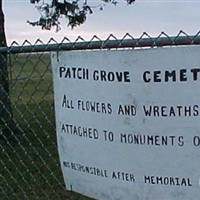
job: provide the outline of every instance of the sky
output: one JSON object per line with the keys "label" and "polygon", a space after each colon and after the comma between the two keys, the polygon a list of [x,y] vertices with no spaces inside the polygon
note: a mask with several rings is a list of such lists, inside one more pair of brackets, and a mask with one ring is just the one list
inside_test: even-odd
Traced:
{"label": "sky", "polygon": [[[39,39],[44,43],[46,43],[52,38],[58,42],[62,41],[64,37],[68,38],[69,40],[74,41],[80,36],[86,40],[90,40],[95,35],[96,35],[103,40],[109,38],[107,37],[111,34],[115,35],[118,39],[124,38],[123,37],[127,32],[135,38],[139,38],[143,32],[147,32],[150,36],[154,37],[158,36],[162,31],[171,36],[175,36],[182,30],[190,35],[195,35],[200,29],[200,0],[137,0],[133,5],[129,6],[122,0],[118,0],[119,4],[116,6],[107,4],[102,12],[98,9],[94,10],[94,13],[88,16],[87,21],[82,25],[72,30],[67,26],[63,18],[62,21],[62,28],[58,33],[54,28],[50,31],[43,30],[39,27],[33,27],[27,23],[27,20],[32,21],[37,21],[40,16],[34,4],[30,4],[30,0],[3,0],[3,9],[5,17],[5,26],[8,45],[15,41],[19,44],[23,44],[23,42],[27,40],[33,44]],[[87,0],[93,2],[93,4],[99,4],[100,0]]]}

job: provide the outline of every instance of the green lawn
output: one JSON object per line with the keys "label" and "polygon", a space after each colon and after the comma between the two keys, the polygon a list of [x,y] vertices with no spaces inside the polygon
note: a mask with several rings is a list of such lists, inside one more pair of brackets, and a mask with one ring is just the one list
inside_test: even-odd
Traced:
{"label": "green lawn", "polygon": [[43,200],[49,199],[53,200],[62,199],[80,199],[89,199],[85,197],[65,190],[64,184],[58,158],[57,149],[55,127],[54,105],[53,100],[53,87],[51,69],[50,58],[49,54],[17,54],[15,55],[11,55],[9,61],[8,61],[10,73],[10,94],[13,110],[14,119],[16,126],[11,135],[6,136],[6,139],[0,141],[1,149],[2,153],[0,166],[1,174],[0,186],[1,185],[0,193],[1,200],[8,199],[8,200],[25,199],[45,199]]}

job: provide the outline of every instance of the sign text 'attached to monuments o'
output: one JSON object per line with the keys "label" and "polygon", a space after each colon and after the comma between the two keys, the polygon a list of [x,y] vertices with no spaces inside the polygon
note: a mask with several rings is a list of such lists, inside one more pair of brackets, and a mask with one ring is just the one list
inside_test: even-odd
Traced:
{"label": "sign text 'attached to monuments o'", "polygon": [[133,50],[123,50],[55,52],[51,53],[54,84],[56,120],[58,148],[63,175],[67,189],[98,199],[107,200],[131,200],[135,199],[140,200],[197,200],[200,195],[200,53],[200,45],[187,47],[174,47]]}

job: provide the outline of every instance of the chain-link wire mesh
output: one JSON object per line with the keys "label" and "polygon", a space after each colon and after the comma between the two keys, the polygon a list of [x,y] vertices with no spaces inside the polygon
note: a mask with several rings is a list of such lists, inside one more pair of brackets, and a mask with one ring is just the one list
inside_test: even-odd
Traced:
{"label": "chain-link wire mesh", "polygon": [[1,182],[0,195],[1,199],[56,199],[87,199],[87,198],[77,194],[65,191],[62,175],[59,164],[57,149],[55,127],[53,88],[50,55],[49,51],[54,51],[65,50],[72,51],[83,50],[81,51],[91,50],[131,48],[154,48],[167,46],[186,45],[200,45],[200,32],[193,36],[188,35],[181,30],[177,36],[171,37],[164,33],[154,38],[150,37],[147,33],[143,33],[140,38],[135,39],[130,34],[126,34],[122,39],[117,39],[114,35],[110,35],[104,42],[95,35],[90,41],[84,41],[80,36],[73,43],[65,37],[62,42],[58,43],[52,39],[45,45],[39,39],[33,45],[26,41],[20,46],[15,41],[8,47],[4,47],[0,48],[0,131],[1,162],[0,166],[1,174]]}

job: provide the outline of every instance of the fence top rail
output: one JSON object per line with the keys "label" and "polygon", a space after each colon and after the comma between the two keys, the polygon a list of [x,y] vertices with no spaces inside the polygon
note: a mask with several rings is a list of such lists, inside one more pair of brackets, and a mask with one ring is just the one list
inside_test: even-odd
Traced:
{"label": "fence top rail", "polygon": [[[173,46],[190,45],[200,45],[200,31],[195,35],[190,36],[186,34],[180,30],[180,33],[176,36],[171,37],[164,33],[162,33],[157,37],[150,37],[147,33],[143,33],[142,37],[135,39],[131,35],[127,34],[121,39],[117,39],[115,36],[111,35],[105,40],[100,40],[96,35],[89,41],[85,41],[79,36],[75,42],[70,42],[67,38],[65,43],[65,38],[62,43],[57,43],[52,39],[46,44],[41,44],[41,42],[39,39],[40,44],[37,44],[37,42],[33,45],[26,41],[29,44],[24,43],[24,45],[12,45],[8,47],[0,47],[0,53],[19,53],[42,52],[57,51],[64,50],[68,51],[77,50],[87,50],[108,49],[133,48],[156,47]],[[179,34],[183,33],[185,34],[182,36]],[[54,44],[51,43],[53,40]]]}

